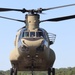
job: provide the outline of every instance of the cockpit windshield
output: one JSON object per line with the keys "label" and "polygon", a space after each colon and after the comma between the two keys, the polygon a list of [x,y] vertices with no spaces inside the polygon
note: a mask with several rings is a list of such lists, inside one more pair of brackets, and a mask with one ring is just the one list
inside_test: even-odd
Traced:
{"label": "cockpit windshield", "polygon": [[30,37],[35,37],[35,32],[30,32]]}
{"label": "cockpit windshield", "polygon": [[24,32],[22,37],[29,37],[29,32]]}
{"label": "cockpit windshield", "polygon": [[41,32],[36,32],[36,37],[43,37],[43,33]]}
{"label": "cockpit windshield", "polygon": [[24,31],[22,37],[43,37],[43,33],[41,31],[33,32]]}

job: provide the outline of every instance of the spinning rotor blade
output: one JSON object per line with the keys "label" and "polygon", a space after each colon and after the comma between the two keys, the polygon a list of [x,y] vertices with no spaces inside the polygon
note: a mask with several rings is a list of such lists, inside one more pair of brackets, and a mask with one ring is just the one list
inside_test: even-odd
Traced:
{"label": "spinning rotor blade", "polygon": [[75,4],[70,4],[68,5],[59,6],[55,7],[49,8],[42,9],[42,11],[50,10],[60,8],[72,6],[75,6]]}
{"label": "spinning rotor blade", "polygon": [[66,20],[75,18],[75,15],[70,15],[72,16],[67,16],[61,17],[50,19],[40,21],[40,22],[51,21],[56,22]]}
{"label": "spinning rotor blade", "polygon": [[18,11],[23,13],[28,12],[26,9],[17,9],[5,8],[0,8],[0,12],[9,11]]}
{"label": "spinning rotor blade", "polygon": [[1,18],[12,20],[22,22],[26,22],[23,20],[14,19],[10,18],[1,16],[0,17]]}
{"label": "spinning rotor blade", "polygon": [[59,6],[55,7],[49,8],[42,9],[44,8],[40,8],[36,10],[35,9],[27,10],[25,8],[21,9],[17,9],[7,8],[0,8],[0,12],[9,11],[18,11],[23,13],[28,12],[33,13],[31,14],[38,13],[42,13],[42,11],[50,10],[60,8],[71,6],[75,6],[75,4],[71,4],[67,5]]}

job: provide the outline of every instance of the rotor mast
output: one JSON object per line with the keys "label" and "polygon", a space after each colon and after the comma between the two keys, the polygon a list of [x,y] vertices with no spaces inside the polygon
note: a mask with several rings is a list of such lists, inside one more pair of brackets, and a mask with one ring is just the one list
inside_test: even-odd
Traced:
{"label": "rotor mast", "polygon": [[26,25],[27,29],[31,31],[32,30],[38,30],[39,26],[39,21],[40,23],[39,16],[40,18],[39,14],[30,13],[32,14],[27,14],[26,17]]}

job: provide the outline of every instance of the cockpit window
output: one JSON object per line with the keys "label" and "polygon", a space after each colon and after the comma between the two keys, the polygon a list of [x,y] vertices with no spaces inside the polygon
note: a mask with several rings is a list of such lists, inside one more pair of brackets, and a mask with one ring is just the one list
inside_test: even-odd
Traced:
{"label": "cockpit window", "polygon": [[41,32],[36,32],[36,37],[43,37],[43,33]]}
{"label": "cockpit window", "polygon": [[32,32],[24,31],[22,37],[43,37],[43,33],[40,31],[36,32]]}
{"label": "cockpit window", "polygon": [[35,32],[30,32],[30,37],[35,37]]}
{"label": "cockpit window", "polygon": [[23,35],[23,37],[29,37],[29,32],[24,32]]}

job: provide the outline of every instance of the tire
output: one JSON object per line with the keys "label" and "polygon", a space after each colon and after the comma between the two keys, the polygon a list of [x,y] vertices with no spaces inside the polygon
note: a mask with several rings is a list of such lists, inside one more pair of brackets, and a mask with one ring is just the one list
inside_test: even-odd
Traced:
{"label": "tire", "polygon": [[13,68],[11,68],[10,71],[10,75],[13,75]]}
{"label": "tire", "polygon": [[49,68],[48,71],[48,75],[51,75],[51,68]]}
{"label": "tire", "polygon": [[55,75],[55,68],[52,68],[52,75]]}

